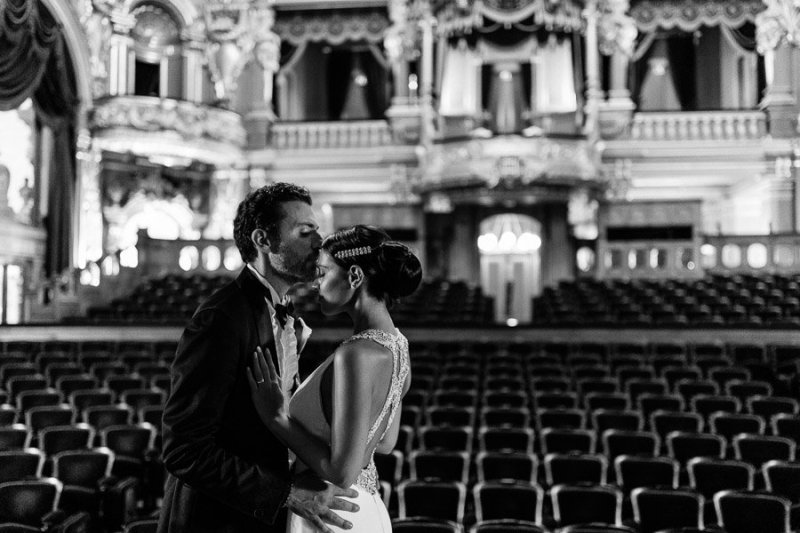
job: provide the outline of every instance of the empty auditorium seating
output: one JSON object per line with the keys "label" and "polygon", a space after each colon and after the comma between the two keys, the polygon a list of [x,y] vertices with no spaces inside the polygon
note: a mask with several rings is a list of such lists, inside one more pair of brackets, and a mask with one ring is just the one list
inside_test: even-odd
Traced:
{"label": "empty auditorium seating", "polygon": [[[642,498],[636,518],[633,493],[651,496],[663,491],[688,510],[700,500],[702,519],[679,521],[696,528],[716,526],[719,519],[714,502],[720,491],[768,490],[798,505],[795,453],[800,430],[796,393],[778,373],[793,371],[791,347],[710,343],[594,343],[446,340],[412,343],[412,388],[404,402],[399,440],[394,454],[375,457],[392,517],[396,517],[396,531],[492,531],[643,531],[666,524]],[[176,347],[148,342],[93,344],[75,342],[52,350],[43,342],[9,353],[9,343],[0,344],[0,375],[6,386],[0,390],[0,471],[6,457],[19,457],[18,470],[6,469],[2,474],[19,478],[58,477],[63,486],[61,500],[71,511],[84,511],[97,522],[96,506],[106,504],[87,485],[111,483],[96,470],[91,482],[84,485],[67,478],[68,458],[97,456],[97,446],[108,446],[116,505],[107,509],[115,528],[100,519],[108,533],[118,533],[142,511],[155,512],[160,490],[158,457],[160,421],[170,381],[167,360]],[[514,504],[511,496],[490,500],[493,488],[499,494],[527,494],[527,508]],[[121,503],[127,496],[139,501],[133,511]],[[323,353],[331,344],[322,342],[309,348]]]}

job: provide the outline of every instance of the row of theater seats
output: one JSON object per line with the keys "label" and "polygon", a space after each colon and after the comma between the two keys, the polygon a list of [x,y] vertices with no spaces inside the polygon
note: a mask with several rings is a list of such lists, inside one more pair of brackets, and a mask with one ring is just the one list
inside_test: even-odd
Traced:
{"label": "row of theater seats", "polygon": [[[515,518],[549,529],[586,521],[633,525],[637,531],[653,531],[671,526],[701,527],[724,524],[728,531],[769,531],[765,529],[735,529],[742,521],[717,515],[713,499],[727,490],[770,491],[782,518],[786,507],[800,502],[800,468],[794,461],[800,434],[799,403],[794,396],[797,349],[789,346],[652,344],[648,345],[544,344],[537,346],[432,346],[416,350],[412,365],[412,387],[404,401],[400,442],[393,458],[380,457],[378,464],[383,478],[396,480],[398,516],[433,515],[456,523],[455,529],[475,523],[475,531],[539,531],[533,526],[484,524],[488,520]],[[635,510],[633,489],[649,488],[638,496],[661,502]],[[489,488],[499,494],[490,504],[480,502]],[[407,478],[422,495],[409,499]],[[416,487],[436,482],[425,490]],[[443,491],[434,496],[424,490]]]}
{"label": "row of theater seats", "polygon": [[608,326],[626,325],[635,326],[707,326],[738,325],[750,327],[800,327],[800,276],[762,275],[722,275],[716,274],[697,280],[601,280],[587,279],[560,282],[557,287],[548,287],[533,301],[534,323],[556,325],[590,324]]}
{"label": "row of theater seats", "polygon": [[[527,501],[526,509],[541,507],[541,515],[515,515],[513,509],[502,510],[500,518],[532,519],[541,528],[557,527],[582,516],[564,504],[556,517],[553,489],[560,495],[581,488],[623,496],[618,521],[615,506],[613,524],[636,523],[630,496],[634,488],[654,484],[674,491],[686,487],[709,502],[724,489],[769,490],[782,493],[798,504],[798,495],[770,478],[769,469],[791,468],[798,436],[797,400],[793,397],[797,350],[789,346],[699,344],[493,343],[465,342],[412,343],[412,387],[404,402],[401,437],[396,453],[377,459],[396,528],[419,526],[413,516],[435,518],[438,512],[415,504],[434,501],[459,528],[483,524],[498,517],[478,509],[476,486],[483,493],[499,484],[543,497]],[[16,436],[15,450],[35,446],[44,457],[41,477],[53,476],[57,455],[73,450],[50,447],[51,436],[61,432],[84,435],[77,448],[108,448],[115,458],[112,473],[116,480],[133,482],[133,489],[119,488],[122,500],[137,500],[139,508],[115,504],[117,525],[156,507],[163,472],[158,461],[158,420],[169,383],[168,368],[175,344],[4,343],[0,376],[7,404],[0,412],[8,431]],[[127,454],[108,438],[118,429],[147,429],[146,444]],[[700,468],[734,470],[740,477],[710,487],[694,471]],[[453,507],[425,492],[443,487],[460,495]],[[705,525],[718,523],[712,504],[703,503]],[[315,343],[308,350],[320,357],[329,352],[331,345]]]}
{"label": "row of theater seats", "polygon": [[[86,317],[71,317],[68,322],[79,323],[135,322],[170,323],[185,323],[200,303],[218,289],[232,280],[230,276],[206,276],[198,275],[184,276],[171,274],[161,278],[149,280],[136,287],[129,295],[112,301],[108,305],[90,308]],[[393,310],[394,319],[401,324],[490,324],[493,319],[493,301],[484,295],[480,288],[461,282],[451,282],[444,280],[425,280],[415,293],[398,304]],[[326,317],[320,313],[316,293],[311,286],[303,285],[293,289],[292,298],[300,314],[311,324],[344,324],[347,317]]]}
{"label": "row of theater seats", "polygon": [[170,385],[169,365],[175,353],[176,342],[6,342],[0,357],[0,501],[17,502],[12,506],[0,507],[0,522],[16,523],[14,531],[60,531],[64,533],[145,531],[153,524],[136,519],[154,512],[163,489],[163,467],[159,461],[161,416]]}

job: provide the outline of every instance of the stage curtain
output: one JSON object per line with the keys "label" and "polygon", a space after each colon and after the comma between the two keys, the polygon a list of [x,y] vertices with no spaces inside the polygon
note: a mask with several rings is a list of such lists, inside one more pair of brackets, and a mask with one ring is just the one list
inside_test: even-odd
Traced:
{"label": "stage curtain", "polygon": [[76,118],[79,102],[76,92],[73,70],[63,46],[63,42],[59,39],[58,44],[51,55],[40,83],[34,93],[33,102],[39,122],[50,129],[53,135],[53,146],[50,165],[48,211],[45,221],[47,236],[45,270],[48,275],[58,274],[71,267],[71,259],[73,208],[77,178],[76,165]]}
{"label": "stage curtain", "polygon": [[456,47],[448,47],[445,58],[439,111],[442,116],[476,116],[478,112],[478,90],[480,86],[480,68],[481,62],[476,53],[469,48],[465,40],[460,40]]}
{"label": "stage curtain", "polygon": [[5,0],[0,3],[0,110],[16,109],[30,96],[38,86],[47,66],[50,57],[60,39],[60,33],[57,23],[50,14],[38,1],[24,0]]}
{"label": "stage curtain", "polygon": [[531,98],[533,110],[537,113],[558,113],[575,112],[577,108],[577,97],[576,93],[572,52],[572,42],[567,38],[558,41],[555,35],[551,35],[546,44],[538,49],[532,61],[533,91]]}

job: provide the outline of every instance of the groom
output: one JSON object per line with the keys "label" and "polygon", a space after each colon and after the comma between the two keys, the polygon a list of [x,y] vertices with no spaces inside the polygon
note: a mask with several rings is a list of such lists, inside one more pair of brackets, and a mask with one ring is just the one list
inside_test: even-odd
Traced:
{"label": "groom", "polygon": [[301,351],[310,332],[301,319],[295,320],[284,306],[286,294],[292,284],[313,279],[321,241],[307,189],[288,183],[273,183],[250,193],[239,205],[234,223],[235,242],[246,265],[238,277],[203,302],[194,314],[179,343],[172,371],[171,393],[163,414],[163,460],[168,472],[158,533],[285,533],[287,508],[315,524],[323,532],[330,532],[325,523],[348,529],[351,525],[331,510],[357,512],[358,506],[340,497],[357,497],[357,492],[328,485],[308,474],[293,476],[289,469],[288,449],[262,424],[251,400],[246,371],[257,345],[275,355],[288,395],[296,375],[297,361],[290,356]]}

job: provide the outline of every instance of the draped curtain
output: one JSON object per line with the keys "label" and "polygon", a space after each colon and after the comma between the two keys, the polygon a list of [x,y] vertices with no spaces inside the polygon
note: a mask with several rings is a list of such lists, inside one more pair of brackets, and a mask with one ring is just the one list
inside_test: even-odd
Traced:
{"label": "draped curtain", "polygon": [[456,47],[448,47],[445,55],[443,76],[440,100],[440,114],[444,116],[475,116],[479,113],[478,104],[478,98],[480,83],[480,69],[481,61],[477,54],[467,46],[466,42],[462,40]]}
{"label": "draped curtain", "polygon": [[555,35],[551,34],[545,45],[540,47],[532,59],[532,92],[531,99],[535,113],[560,113],[575,112],[577,108],[577,99],[572,52],[572,43],[570,39],[557,40]]}
{"label": "draped curtain", "polygon": [[73,71],[58,23],[40,2],[31,0],[0,0],[0,110],[15,109],[28,98],[32,98],[39,126],[49,128],[53,134],[53,148],[51,153],[42,155],[50,158],[49,165],[39,165],[39,168],[49,168],[48,211],[44,219],[47,236],[47,249],[44,268],[48,275],[58,274],[71,267],[72,210],[76,177],[76,147],[75,130],[78,101]]}

